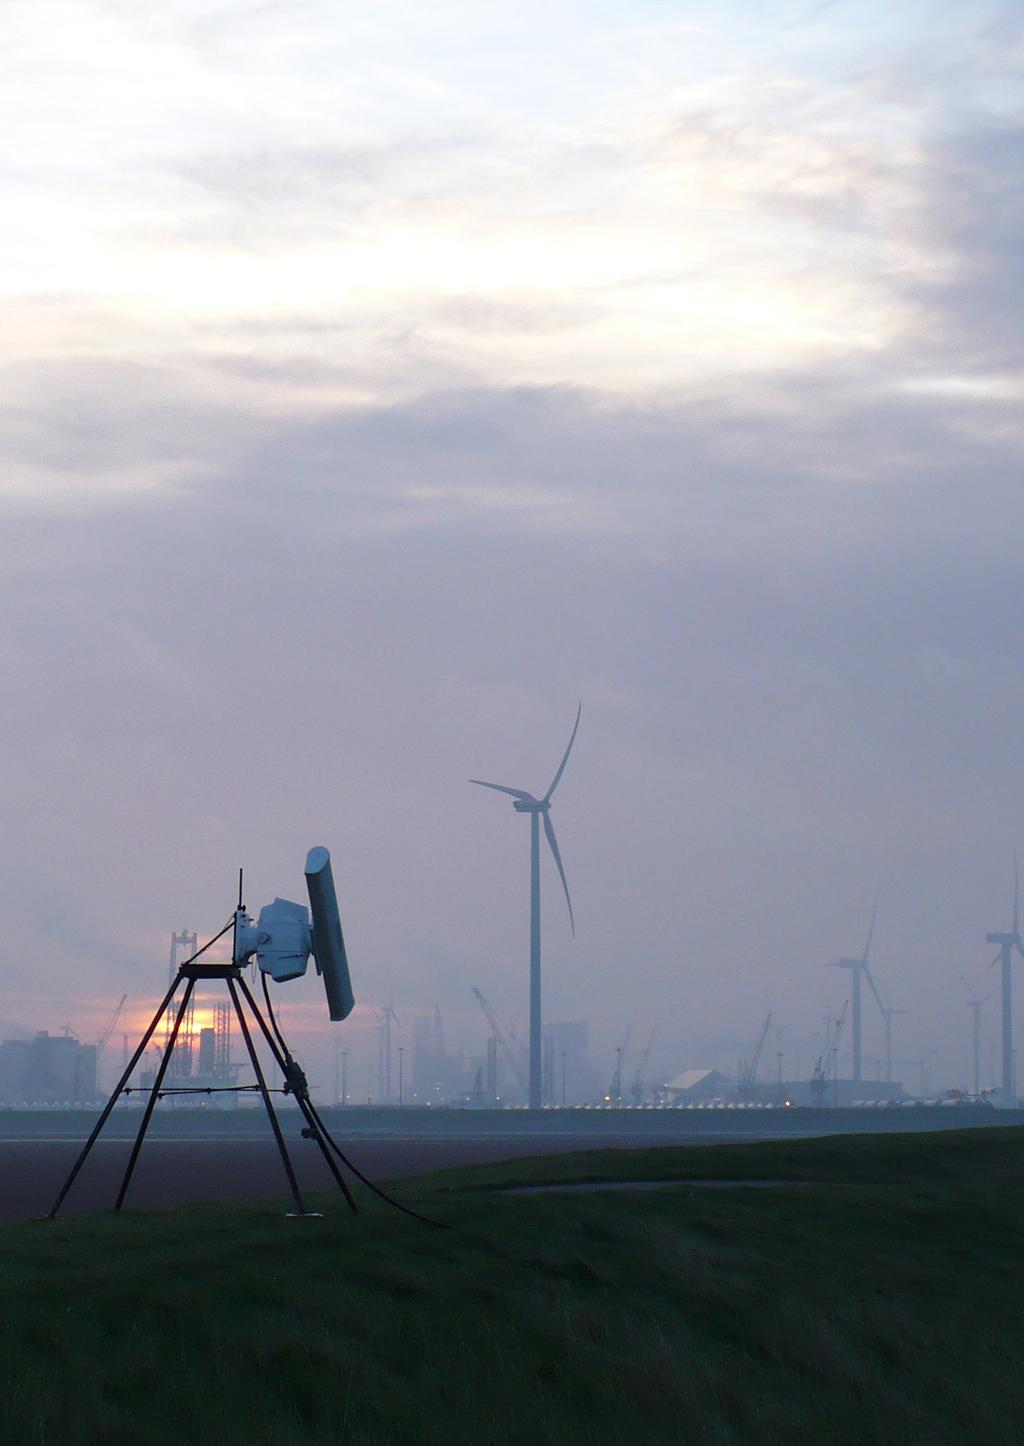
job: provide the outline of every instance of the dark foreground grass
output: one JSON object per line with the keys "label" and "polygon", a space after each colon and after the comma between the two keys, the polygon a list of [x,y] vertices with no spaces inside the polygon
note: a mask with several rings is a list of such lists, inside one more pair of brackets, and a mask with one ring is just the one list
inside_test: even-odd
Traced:
{"label": "dark foreground grass", "polygon": [[[1024,1129],[582,1154],[458,1170],[400,1185],[401,1198],[452,1223],[454,1231],[431,1230],[372,1202],[356,1220],[327,1197],[322,1221],[284,1220],[280,1207],[213,1207],[9,1227],[0,1231],[0,1443],[90,1443],[457,1443],[815,1443],[999,1446],[1024,1440],[1022,1292]],[[677,1188],[630,1192],[506,1194],[500,1186],[557,1180],[678,1179]],[[771,1188],[708,1189],[687,1179],[792,1180]]]}

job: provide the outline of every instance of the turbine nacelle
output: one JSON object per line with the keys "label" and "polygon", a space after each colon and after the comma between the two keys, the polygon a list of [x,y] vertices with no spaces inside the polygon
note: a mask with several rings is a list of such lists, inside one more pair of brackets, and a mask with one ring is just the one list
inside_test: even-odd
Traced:
{"label": "turbine nacelle", "polygon": [[565,769],[578,730],[582,707],[580,702],[569,742],[556,772],[544,796],[539,799],[525,790],[478,779],[470,779],[472,783],[513,797],[513,808],[517,813],[542,817],[545,836],[560,877],[569,914],[571,930],[574,936],[575,928],[572,905],[550,812],[551,800]]}

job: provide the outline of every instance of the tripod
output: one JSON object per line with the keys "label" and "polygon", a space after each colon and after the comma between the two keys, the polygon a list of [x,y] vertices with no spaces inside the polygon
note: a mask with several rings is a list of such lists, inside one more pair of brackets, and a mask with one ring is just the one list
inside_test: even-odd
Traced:
{"label": "tripod", "polygon": [[[246,981],[242,962],[218,963],[198,963],[199,955],[237,924],[237,915],[225,928],[193,956],[182,963],[51,1208],[44,1218],[54,1219],[122,1093],[127,1093],[128,1081],[182,984],[186,987],[177,1009],[172,1030],[148,1099],[114,1207],[115,1213],[121,1210],[178,1037],[179,1031],[197,983],[214,980],[225,981],[295,1203],[291,1217],[318,1216],[319,1212],[307,1210],[271,1099],[242,1003],[246,1004],[284,1077],[286,1093],[293,1094],[306,1122],[303,1136],[315,1140],[350,1209],[357,1214],[359,1209],[327,1146],[336,1148],[310,1099],[306,1076],[288,1051],[275,1025],[272,1033]],[[273,1023],[273,1013],[267,993],[268,1010]]]}

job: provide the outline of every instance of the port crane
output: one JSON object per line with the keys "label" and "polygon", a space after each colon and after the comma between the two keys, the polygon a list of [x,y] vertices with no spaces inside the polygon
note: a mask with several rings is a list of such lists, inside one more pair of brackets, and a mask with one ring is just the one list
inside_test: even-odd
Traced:
{"label": "port crane", "polygon": [[826,1033],[822,1055],[818,1057],[813,1070],[810,1085],[813,1102],[817,1105],[823,1104],[828,1084],[829,1069],[832,1068],[833,1080],[837,1085],[837,1058],[838,1044],[845,1020],[849,1000],[845,1002],[840,1016],[835,1022],[835,1030],[833,1035],[830,1020]]}
{"label": "port crane", "polygon": [[527,1094],[527,1082],[517,1058],[513,1044],[497,1017],[488,1001],[479,989],[474,986],[473,992],[494,1036],[497,1040],[508,1066],[523,1092]]}
{"label": "port crane", "polygon": [[647,1092],[647,1077],[649,1060],[654,1041],[656,1030],[656,1023],[652,1027],[648,1041],[634,1076],[631,1089],[634,1104],[639,1106],[642,1102]]}
{"label": "port crane", "polygon": [[127,998],[127,994],[123,994],[112,1015],[96,1044],[96,1066],[97,1086],[102,1092],[101,1069],[104,1049],[118,1021]]}
{"label": "port crane", "polygon": [[606,1098],[608,1102],[622,1106],[622,1067],[629,1045],[631,1033],[631,1023],[627,1025],[622,1044],[616,1051],[616,1068]]}
{"label": "port crane", "polygon": [[751,1062],[742,1061],[740,1068],[739,1093],[741,1099],[752,1099],[756,1092],[756,1076],[764,1046],[771,1024],[773,1012],[769,1011],[761,1030]]}

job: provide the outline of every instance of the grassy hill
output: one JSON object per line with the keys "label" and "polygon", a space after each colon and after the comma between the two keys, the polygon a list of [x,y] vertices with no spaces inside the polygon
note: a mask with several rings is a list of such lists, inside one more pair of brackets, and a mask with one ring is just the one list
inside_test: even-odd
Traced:
{"label": "grassy hill", "polygon": [[[324,1196],[324,1220],[287,1220],[282,1205],[200,1208],[7,1227],[0,1232],[0,1441],[15,1443],[307,1443],[757,1443],[881,1443],[994,1446],[1021,1440],[1024,1398],[1021,1267],[1024,1262],[1024,1129],[1009,1129],[580,1154],[469,1168],[401,1183],[398,1197],[455,1227],[431,1230],[368,1199],[358,1219]],[[522,1191],[513,1186],[668,1180],[662,1189]]]}

